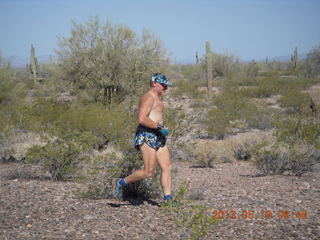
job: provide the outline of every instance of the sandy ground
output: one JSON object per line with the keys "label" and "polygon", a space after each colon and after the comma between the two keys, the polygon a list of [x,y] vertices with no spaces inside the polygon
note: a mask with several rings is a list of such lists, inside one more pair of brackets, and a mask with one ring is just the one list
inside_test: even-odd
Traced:
{"label": "sandy ground", "polygon": [[[188,239],[191,235],[190,229],[176,225],[174,217],[164,213],[159,206],[159,199],[135,200],[120,202],[110,199],[88,200],[76,198],[73,192],[79,184],[71,182],[54,182],[43,179],[25,179],[28,172],[33,171],[32,166],[13,163],[1,163],[0,168],[0,239],[112,239]],[[185,180],[190,181],[189,190],[185,197],[195,204],[209,206],[211,216],[219,219],[217,223],[211,226],[205,239],[320,239],[320,170],[306,174],[301,177],[289,176],[260,176],[253,164],[242,161],[234,163],[216,164],[214,168],[192,168],[190,163],[178,162],[174,164],[174,182],[173,187],[176,192],[179,184]]]}

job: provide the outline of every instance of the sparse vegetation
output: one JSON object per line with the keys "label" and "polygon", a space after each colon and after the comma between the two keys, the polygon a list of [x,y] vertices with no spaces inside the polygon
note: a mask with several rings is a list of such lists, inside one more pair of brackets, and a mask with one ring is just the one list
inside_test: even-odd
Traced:
{"label": "sparse vegetation", "polygon": [[314,164],[320,161],[319,140],[320,142],[320,126],[318,120],[298,114],[294,116],[286,116],[276,120],[274,124],[276,129],[275,134],[276,139],[275,142],[266,142],[258,147],[253,152],[258,168],[267,174],[280,174],[286,171],[294,175],[300,175],[311,170]]}
{"label": "sparse vegetation", "polygon": [[210,207],[199,205],[193,204],[192,201],[185,199],[185,195],[188,191],[189,186],[189,182],[186,181],[181,183],[175,196],[176,204],[162,204],[161,210],[168,214],[178,226],[183,228],[190,233],[190,239],[194,240],[198,239],[202,239],[208,234],[208,229],[214,225],[218,220],[213,219],[210,213]]}
{"label": "sparse vegetation", "polygon": [[[298,175],[310,170],[312,165],[319,160],[319,124],[315,110],[310,108],[311,99],[307,89],[319,83],[318,60],[319,47],[312,49],[305,60],[292,63],[272,61],[242,63],[235,56],[212,53],[212,65],[208,68],[213,77],[212,85],[218,90],[211,96],[206,95],[205,58],[200,58],[197,64],[180,64],[170,65],[166,52],[158,38],[145,29],[140,37],[126,26],[113,24],[109,22],[102,23],[96,16],[83,23],[72,22],[71,37],[62,37],[59,41],[59,62],[42,65],[37,73],[43,79],[37,82],[28,71],[12,69],[7,61],[0,55],[0,129],[2,139],[12,130],[27,130],[47,137],[45,146],[34,146],[28,150],[26,161],[44,166],[54,180],[64,180],[72,175],[78,180],[84,182],[88,188],[80,193],[86,197],[109,197],[111,178],[122,177],[141,167],[143,163],[139,154],[132,148],[132,141],[136,125],[136,106],[140,95],[148,86],[148,78],[152,73],[162,71],[169,72],[178,79],[169,97],[189,101],[190,111],[178,106],[167,109],[165,119],[171,133],[170,138],[173,149],[184,147],[189,150],[187,159],[202,167],[213,167],[215,162],[233,162],[229,159],[248,160],[253,158],[264,173],[278,174],[288,171]],[[263,146],[258,147],[240,146],[230,149],[231,155],[216,154],[207,146],[195,148],[187,146],[186,142],[196,143],[200,137],[218,141],[237,134],[249,131],[268,131],[273,129],[276,139]],[[126,196],[154,197],[159,195],[158,173],[155,178],[131,185],[127,189]],[[270,99],[278,95],[278,106],[265,103],[266,99]],[[195,216],[203,215],[203,208],[197,208]],[[112,153],[103,153],[112,146],[117,150]]]}

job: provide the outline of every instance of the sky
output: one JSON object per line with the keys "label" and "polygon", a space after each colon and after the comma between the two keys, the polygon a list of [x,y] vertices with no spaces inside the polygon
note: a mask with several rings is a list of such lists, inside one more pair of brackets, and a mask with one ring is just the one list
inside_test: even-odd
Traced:
{"label": "sky", "polygon": [[295,47],[297,47],[299,54],[306,54],[314,47],[320,45],[320,0],[160,0],[49,0],[0,0],[0,51],[3,57],[8,57],[14,55],[24,58],[29,58],[31,43],[35,46],[36,56],[54,54],[54,49],[58,48],[58,36],[66,37],[70,36],[71,22],[83,23],[88,20],[90,16],[98,16],[101,21],[110,21],[114,24],[122,24],[127,26],[139,35],[143,29],[151,30],[156,36],[160,38],[174,62],[178,63],[195,61],[195,53],[202,57],[205,52],[205,42],[210,41],[213,52],[232,55],[246,61],[292,55]]}

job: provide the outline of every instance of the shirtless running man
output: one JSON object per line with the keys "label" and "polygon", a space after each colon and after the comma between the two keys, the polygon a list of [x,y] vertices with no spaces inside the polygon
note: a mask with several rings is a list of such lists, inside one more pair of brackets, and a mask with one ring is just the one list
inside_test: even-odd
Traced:
{"label": "shirtless running man", "polygon": [[150,88],[141,98],[138,111],[138,124],[134,143],[136,148],[140,149],[144,163],[144,168],[140,170],[136,170],[130,175],[124,178],[118,179],[114,179],[113,184],[113,191],[114,195],[117,199],[122,200],[123,187],[130,183],[131,183],[151,177],[155,174],[156,168],[156,164],[158,163],[161,169],[161,175],[160,180],[164,196],[164,200],[167,201],[174,198],[171,194],[171,163],[169,151],[166,145],[167,135],[169,134],[169,130],[163,126],[163,115],[164,105],[161,99],[165,92],[168,86],[174,86],[168,81],[166,76],[160,73],[156,73],[152,75],[150,83]]}

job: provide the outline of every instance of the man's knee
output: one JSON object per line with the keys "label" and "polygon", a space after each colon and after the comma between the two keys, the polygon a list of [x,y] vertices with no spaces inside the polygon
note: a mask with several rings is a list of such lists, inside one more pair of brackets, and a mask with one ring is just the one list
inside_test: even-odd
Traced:
{"label": "man's knee", "polygon": [[149,178],[154,176],[156,172],[156,170],[154,169],[150,170],[145,170],[145,178]]}
{"label": "man's knee", "polygon": [[170,162],[168,163],[163,165],[162,170],[171,171],[172,167],[172,163]]}

